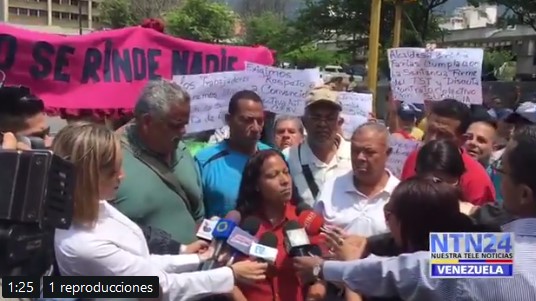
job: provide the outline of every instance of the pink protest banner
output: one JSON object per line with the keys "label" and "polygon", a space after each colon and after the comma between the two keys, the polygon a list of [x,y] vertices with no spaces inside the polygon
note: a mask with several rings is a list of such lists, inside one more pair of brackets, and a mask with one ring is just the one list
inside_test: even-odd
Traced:
{"label": "pink protest banner", "polygon": [[63,36],[35,32],[0,24],[0,68],[6,73],[8,85],[24,85],[30,87],[33,93],[42,98],[48,108],[83,109],[131,109],[144,84],[149,80],[161,77],[171,79],[173,75],[206,73],[239,70],[244,69],[246,61],[269,65],[273,63],[272,51],[264,47],[246,47],[219,45],[195,42],[176,38],[156,32],[155,30],[136,27],[107,31],[102,31],[80,36]]}

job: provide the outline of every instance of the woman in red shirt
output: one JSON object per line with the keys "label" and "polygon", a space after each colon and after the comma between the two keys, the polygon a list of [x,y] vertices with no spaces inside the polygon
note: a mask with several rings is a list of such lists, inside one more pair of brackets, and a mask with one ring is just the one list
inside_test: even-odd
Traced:
{"label": "woman in red shirt", "polygon": [[[289,301],[322,300],[325,293],[324,285],[320,282],[310,285],[302,283],[293,267],[292,261],[287,252],[284,243],[283,227],[289,220],[297,220],[296,209],[293,199],[293,186],[287,163],[281,153],[275,150],[264,150],[258,152],[251,157],[245,166],[237,202],[237,209],[241,214],[243,219],[249,216],[257,216],[261,221],[261,225],[256,237],[258,238],[267,232],[273,232],[278,239],[276,263],[268,271],[267,279],[261,282],[238,285],[241,292],[235,292],[234,300],[275,301]],[[311,243],[319,242],[319,237],[310,237]]]}

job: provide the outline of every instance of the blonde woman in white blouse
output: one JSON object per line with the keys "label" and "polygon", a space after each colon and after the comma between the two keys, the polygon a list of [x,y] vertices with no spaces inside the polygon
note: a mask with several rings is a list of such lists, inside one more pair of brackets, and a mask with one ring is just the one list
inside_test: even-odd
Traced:
{"label": "blonde woman in white blouse", "polygon": [[207,259],[211,254],[159,255],[150,254],[142,231],[138,226],[106,201],[113,199],[124,175],[121,167],[122,157],[120,143],[116,135],[104,126],[83,122],[69,124],[56,135],[52,148],[55,154],[73,163],[76,170],[76,189],[74,197],[74,210],[72,226],[67,230],[56,230],[55,239],[55,254],[61,276],[158,276],[161,291],[160,300],[187,300],[213,294],[224,294],[232,292],[237,281],[263,280],[267,265],[248,261],[208,271],[194,272],[202,261]]}

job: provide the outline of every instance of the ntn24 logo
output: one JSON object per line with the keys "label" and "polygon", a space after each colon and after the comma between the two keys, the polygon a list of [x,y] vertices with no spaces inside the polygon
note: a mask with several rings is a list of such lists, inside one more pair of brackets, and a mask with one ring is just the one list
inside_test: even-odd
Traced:
{"label": "ntn24 logo", "polygon": [[509,253],[513,252],[513,233],[430,233],[430,252],[435,253]]}

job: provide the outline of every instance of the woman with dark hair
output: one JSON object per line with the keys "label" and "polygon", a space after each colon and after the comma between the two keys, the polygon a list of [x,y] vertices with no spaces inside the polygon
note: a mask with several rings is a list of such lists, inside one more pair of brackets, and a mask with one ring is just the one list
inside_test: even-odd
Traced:
{"label": "woman with dark hair", "polygon": [[[250,158],[244,169],[237,202],[237,209],[241,214],[243,219],[253,215],[261,220],[261,225],[257,234],[258,238],[267,232],[271,232],[278,238],[277,257],[266,280],[249,285],[245,284],[239,286],[243,296],[235,294],[234,300],[242,300],[269,301],[275,300],[294,301],[303,301],[306,294],[308,300],[322,300],[325,290],[323,284],[318,283],[308,286],[301,282],[293,268],[291,260],[284,245],[284,234],[283,228],[288,220],[297,220],[295,201],[293,197],[293,188],[292,181],[286,161],[280,152],[271,149],[259,151]],[[311,237],[311,242],[314,243],[319,237]]]}
{"label": "woman with dark hair", "polygon": [[[438,140],[433,140],[425,144],[421,149],[418,154],[416,162],[416,174],[421,177],[429,177],[438,182],[443,182],[459,188],[460,179],[466,170],[461,153],[459,149],[454,142],[447,140],[440,139]],[[463,199],[463,194],[460,192],[460,211],[468,215],[478,208]]]}
{"label": "woman with dark hair", "polygon": [[439,182],[432,178],[421,178],[415,177],[402,182],[395,189],[384,209],[386,221],[396,243],[403,253],[428,250],[429,236],[430,232],[472,232],[477,230],[470,218],[460,212],[459,201],[461,194],[458,188],[445,182]]}

